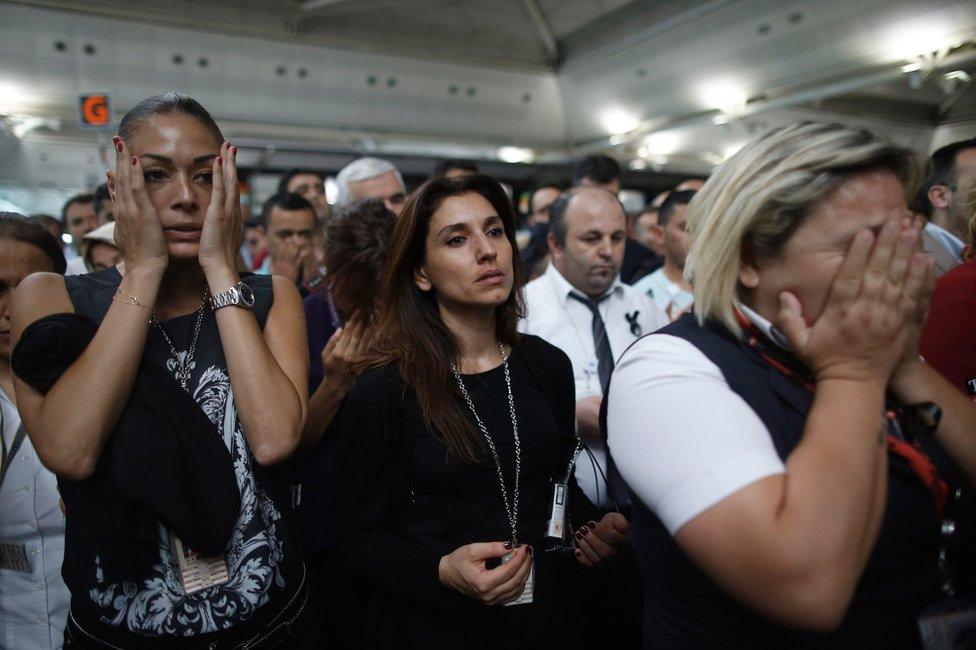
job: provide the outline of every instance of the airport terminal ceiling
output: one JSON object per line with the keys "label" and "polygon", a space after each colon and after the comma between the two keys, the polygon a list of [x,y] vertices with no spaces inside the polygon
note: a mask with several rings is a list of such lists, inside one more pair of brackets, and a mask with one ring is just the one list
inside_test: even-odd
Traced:
{"label": "airport terminal ceiling", "polygon": [[755,134],[768,127],[802,118],[865,125],[925,154],[947,140],[976,133],[976,2],[911,2],[899,0],[257,0],[174,0],[161,4],[119,0],[0,2],[0,193],[16,197],[63,194],[101,176],[100,134],[77,127],[78,93],[108,91],[117,117],[140,98],[164,89],[181,90],[202,100],[242,150],[241,163],[252,171],[274,172],[300,163],[332,171],[362,152],[395,157],[408,173],[423,175],[437,157],[473,158],[510,183],[528,184],[544,176],[568,175],[566,163],[588,152],[608,152],[631,169],[626,184],[649,193],[675,177],[705,174]]}

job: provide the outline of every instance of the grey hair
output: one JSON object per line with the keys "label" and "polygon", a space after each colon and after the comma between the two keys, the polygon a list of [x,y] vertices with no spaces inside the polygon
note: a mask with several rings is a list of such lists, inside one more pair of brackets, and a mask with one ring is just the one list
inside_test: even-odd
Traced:
{"label": "grey hair", "polygon": [[338,191],[337,196],[336,207],[341,207],[350,202],[349,185],[350,183],[368,180],[390,172],[394,173],[400,184],[405,190],[405,185],[399,171],[393,164],[386,160],[372,157],[364,157],[353,161],[344,167],[336,176],[336,182]]}
{"label": "grey hair", "polygon": [[684,273],[694,287],[696,315],[701,323],[711,318],[739,335],[740,329],[734,315],[735,302],[740,298],[738,276],[744,250],[753,255],[767,257],[778,253],[809,214],[843,182],[858,172],[880,169],[892,171],[903,184],[906,200],[910,201],[920,181],[922,167],[913,151],[879,138],[867,130],[834,124],[801,122],[771,130],[748,144],[718,168],[691,201],[688,210],[688,226],[693,238]]}

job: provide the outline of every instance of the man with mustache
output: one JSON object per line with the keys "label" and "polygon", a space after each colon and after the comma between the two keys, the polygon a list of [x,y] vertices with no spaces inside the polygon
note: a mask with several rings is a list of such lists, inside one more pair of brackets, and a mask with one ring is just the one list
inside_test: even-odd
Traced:
{"label": "man with mustache", "polygon": [[621,282],[619,275],[626,241],[626,218],[622,205],[611,192],[600,187],[578,187],[561,194],[549,207],[550,229],[548,240],[552,263],[542,276],[528,284],[525,291],[527,314],[521,325],[522,331],[540,336],[563,350],[572,361],[576,384],[578,430],[593,457],[593,464],[583,456],[575,474],[580,485],[594,504],[607,509],[613,502],[607,490],[605,444],[599,428],[598,415],[604,389],[614,362],[635,339],[668,323],[667,319],[648,296]]}
{"label": "man with mustache", "polygon": [[[614,363],[635,339],[669,323],[650,297],[621,282],[620,270],[624,255],[627,225],[625,213],[616,195],[601,187],[577,187],[559,196],[550,206],[548,243],[552,262],[545,273],[525,287],[526,315],[519,329],[540,336],[563,350],[572,362],[576,388],[576,413],[578,432],[586,448],[576,464],[575,478],[589,499],[603,511],[619,510],[627,515],[629,501],[626,486],[607,455],[606,442],[599,425],[599,412]],[[642,592],[635,557],[628,553],[608,572],[577,571],[571,576],[575,627],[584,645],[595,644],[606,630],[614,630],[622,649],[639,645]]]}

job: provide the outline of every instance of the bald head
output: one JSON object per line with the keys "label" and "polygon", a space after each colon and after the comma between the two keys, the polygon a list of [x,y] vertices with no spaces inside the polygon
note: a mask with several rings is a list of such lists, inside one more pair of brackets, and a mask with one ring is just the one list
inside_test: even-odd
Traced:
{"label": "bald head", "polygon": [[566,280],[578,290],[591,297],[601,297],[612,285],[622,263],[626,238],[626,216],[620,203],[612,193],[599,187],[580,187],[562,195],[550,208],[550,225],[549,244],[554,266]]}
{"label": "bald head", "polygon": [[571,189],[565,192],[552,202],[549,208],[550,224],[550,230],[555,236],[557,241],[560,245],[564,244],[567,230],[567,217],[585,219],[600,215],[619,216],[623,221],[626,229],[626,216],[623,207],[615,195],[608,190],[597,186],[584,186]]}
{"label": "bald head", "polygon": [[688,191],[686,190],[699,191],[704,185],[704,180],[697,178],[692,178],[684,181],[677,185],[674,189],[675,192]]}

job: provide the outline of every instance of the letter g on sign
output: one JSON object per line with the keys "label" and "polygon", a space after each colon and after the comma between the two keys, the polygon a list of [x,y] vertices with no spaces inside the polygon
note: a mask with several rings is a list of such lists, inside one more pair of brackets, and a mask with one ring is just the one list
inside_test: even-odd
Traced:
{"label": "letter g on sign", "polygon": [[111,118],[111,112],[110,99],[107,93],[87,93],[79,96],[79,119],[80,125],[84,128],[104,128],[109,125]]}

